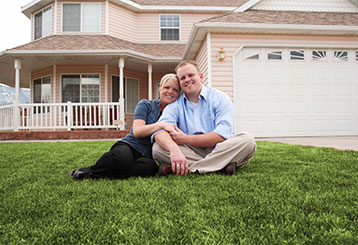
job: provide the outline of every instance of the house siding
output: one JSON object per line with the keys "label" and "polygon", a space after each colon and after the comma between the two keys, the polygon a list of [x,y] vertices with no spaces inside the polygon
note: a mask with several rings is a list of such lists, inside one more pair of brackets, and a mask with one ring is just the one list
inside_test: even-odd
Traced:
{"label": "house siding", "polygon": [[111,3],[109,3],[108,20],[108,34],[115,37],[129,41],[134,42],[136,41],[136,37],[135,33],[136,27],[136,14],[133,12],[115,4]]}
{"label": "house siding", "polygon": [[199,50],[196,58],[195,59],[199,66],[202,74],[203,74],[203,84],[207,86],[208,84],[208,45],[208,41],[206,38],[205,40],[202,44],[200,49]]}
{"label": "house siding", "polygon": [[[209,14],[187,13],[181,13],[175,12],[177,13],[141,13],[137,15],[136,32],[136,41],[139,43],[186,43],[190,34],[193,24],[194,23],[206,18],[211,17],[216,13]],[[159,24],[161,14],[176,14],[180,15],[180,41],[160,41],[160,22]]]}
{"label": "house siding", "polygon": [[[282,45],[287,44],[296,45],[300,48],[300,45],[334,45],[338,46],[345,45],[356,45],[358,41],[358,36],[327,36],[293,35],[256,35],[222,34],[212,34],[211,37],[212,41],[211,48],[212,66],[211,64],[212,74],[212,86],[219,89],[228,94],[233,101],[233,56],[238,49],[243,45],[248,44],[262,44],[262,46],[273,44],[277,45],[282,44]],[[225,51],[225,61],[218,61],[218,53],[221,47],[223,47]]]}

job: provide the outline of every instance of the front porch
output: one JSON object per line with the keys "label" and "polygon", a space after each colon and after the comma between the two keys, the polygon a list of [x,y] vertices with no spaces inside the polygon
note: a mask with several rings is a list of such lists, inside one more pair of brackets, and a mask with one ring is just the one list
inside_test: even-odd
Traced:
{"label": "front porch", "polygon": [[[95,103],[76,103],[66,102],[68,103],[28,104],[9,105],[0,107],[0,131],[64,131],[96,129],[125,129],[130,128],[132,121],[132,114],[127,114],[121,118],[121,113],[124,108],[117,102]],[[127,121],[129,125],[126,125]]]}

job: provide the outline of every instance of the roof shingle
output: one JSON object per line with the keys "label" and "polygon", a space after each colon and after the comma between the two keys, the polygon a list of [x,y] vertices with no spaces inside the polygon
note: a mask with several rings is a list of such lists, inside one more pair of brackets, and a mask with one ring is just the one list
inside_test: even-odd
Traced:
{"label": "roof shingle", "polygon": [[24,45],[19,46],[11,50],[82,50],[111,50],[115,51],[124,50],[129,50],[156,57],[180,57],[183,55],[185,44],[142,44],[134,43],[106,35],[55,35],[43,38]]}
{"label": "roof shingle", "polygon": [[285,24],[308,25],[317,25],[350,26],[358,26],[358,13],[348,13],[326,12],[310,12],[288,11],[274,11],[252,10],[242,12],[232,12],[214,17],[201,21],[202,22],[218,22],[241,23],[246,23],[269,24]]}
{"label": "roof shingle", "polygon": [[231,7],[236,7],[240,6],[249,1],[250,0],[224,0],[226,1],[220,0],[170,0],[134,0],[132,1],[141,5],[150,5],[171,6],[210,6]]}

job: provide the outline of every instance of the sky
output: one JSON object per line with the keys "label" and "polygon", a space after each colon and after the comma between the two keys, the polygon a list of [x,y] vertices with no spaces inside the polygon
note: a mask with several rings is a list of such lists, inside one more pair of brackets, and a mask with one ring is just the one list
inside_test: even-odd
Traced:
{"label": "sky", "polygon": [[21,11],[21,7],[31,2],[33,0],[0,0],[0,53],[5,50],[13,48],[17,46],[25,44],[31,41],[31,20],[24,15]]}

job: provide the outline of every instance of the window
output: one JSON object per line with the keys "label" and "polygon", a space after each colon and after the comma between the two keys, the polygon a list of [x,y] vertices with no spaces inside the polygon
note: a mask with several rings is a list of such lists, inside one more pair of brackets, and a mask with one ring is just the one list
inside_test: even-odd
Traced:
{"label": "window", "polygon": [[52,32],[52,7],[50,6],[46,8],[35,14],[34,26],[35,26],[34,38],[35,40],[40,38],[46,36],[50,35]]}
{"label": "window", "polygon": [[323,61],[327,60],[327,53],[326,51],[322,51],[316,50],[318,51],[312,51],[312,60],[315,61]]}
{"label": "window", "polygon": [[87,2],[85,3],[63,3],[63,32],[69,32],[73,31],[76,32],[100,32],[100,3],[94,2]]}
{"label": "window", "polygon": [[355,52],[355,58],[357,62],[358,60],[358,51]]}
{"label": "window", "polygon": [[[45,77],[37,79],[34,80],[33,99],[33,102],[36,103],[50,103],[51,97],[51,80],[50,76],[46,77]],[[45,108],[41,106],[34,108],[34,113],[41,113],[41,111],[44,111],[45,113]],[[49,108],[50,109],[48,106],[47,112],[49,112]]]}
{"label": "window", "polygon": [[80,75],[62,75],[62,102],[70,101],[75,103],[82,102],[86,103],[89,102],[99,102],[100,88],[100,78],[98,74],[84,74]]}
{"label": "window", "polygon": [[272,52],[268,52],[267,56],[268,60],[282,60],[282,51],[270,51]]}
{"label": "window", "polygon": [[[134,78],[126,78],[125,76],[124,81],[124,97],[125,109],[125,113],[134,113],[135,109],[136,106],[139,101],[139,80]],[[118,102],[119,100],[119,77],[117,76],[113,76],[112,79],[112,102]]]}
{"label": "window", "polygon": [[290,51],[290,60],[304,60],[304,51],[302,50],[293,50],[295,51]]}
{"label": "window", "polygon": [[161,39],[162,41],[173,40],[177,40],[181,39],[179,38],[180,20],[179,15],[160,15],[160,27]]}
{"label": "window", "polygon": [[335,61],[346,61],[344,62],[348,61],[348,51],[334,51],[334,57]]}
{"label": "window", "polygon": [[51,97],[51,80],[50,76],[46,77],[45,77],[34,80],[34,85],[33,102],[36,103],[50,103]]}

